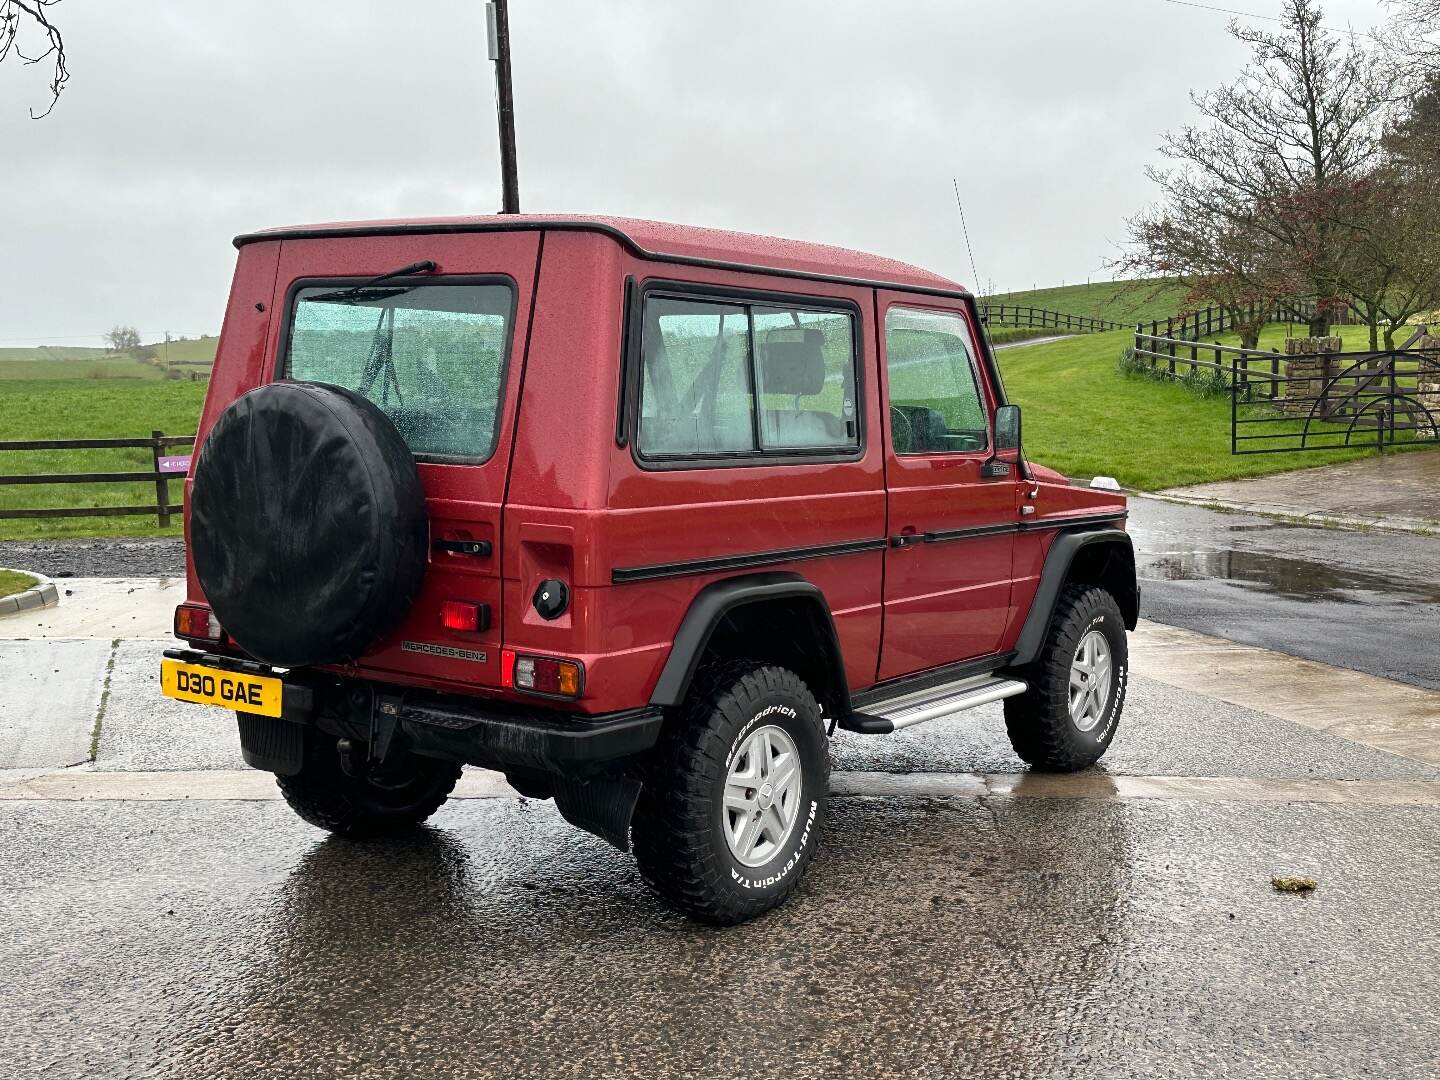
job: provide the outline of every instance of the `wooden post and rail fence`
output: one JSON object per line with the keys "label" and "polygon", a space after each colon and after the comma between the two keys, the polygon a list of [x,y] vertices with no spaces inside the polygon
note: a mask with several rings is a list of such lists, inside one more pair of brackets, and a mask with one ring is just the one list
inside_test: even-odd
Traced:
{"label": "wooden post and rail fence", "polygon": [[980,308],[982,319],[990,324],[1030,328],[1045,328],[1078,333],[1090,333],[1129,328],[1126,324],[1085,316],[1081,316],[1025,305],[992,304],[981,301]]}
{"label": "wooden post and rail fence", "polygon": [[182,513],[184,507],[170,487],[173,480],[182,484],[192,455],[167,453],[178,447],[193,446],[195,435],[167,435],[161,431],[152,431],[150,438],[55,439],[0,441],[0,455],[6,452],[126,449],[150,449],[153,466],[147,470],[70,473],[4,473],[5,458],[0,457],[0,488],[23,485],[105,484],[146,484],[154,486],[155,500],[154,504],[40,508],[6,508],[0,496],[0,520],[116,516],[155,516],[161,528],[169,526],[173,517]]}

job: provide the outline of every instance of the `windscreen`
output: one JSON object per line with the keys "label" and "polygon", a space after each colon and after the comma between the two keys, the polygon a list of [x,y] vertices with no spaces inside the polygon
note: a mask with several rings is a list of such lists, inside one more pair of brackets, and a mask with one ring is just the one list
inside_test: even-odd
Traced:
{"label": "windscreen", "polygon": [[510,335],[513,289],[507,284],[384,284],[360,287],[339,285],[306,286],[295,294],[285,375],[291,379],[328,383],[354,390],[374,402],[387,414],[417,458],[485,460],[493,453],[501,384]]}

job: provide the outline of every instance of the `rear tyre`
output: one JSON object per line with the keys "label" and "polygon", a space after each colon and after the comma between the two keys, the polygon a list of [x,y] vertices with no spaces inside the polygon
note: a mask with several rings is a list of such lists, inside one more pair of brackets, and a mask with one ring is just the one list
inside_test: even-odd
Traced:
{"label": "rear tyre", "polygon": [[277,775],[277,783],[286,802],[302,819],[319,828],[356,839],[393,834],[419,825],[438,809],[453,790],[462,772],[459,764],[392,751],[382,766],[368,774],[352,776],[343,769],[336,739],[322,736],[310,741],[302,769],[293,776]]}
{"label": "rear tyre", "polygon": [[1037,660],[1020,671],[1030,686],[1026,693],[1005,700],[1005,718],[1010,741],[1017,755],[1039,771],[1074,772],[1092,765],[1105,753],[1114,737],[1123,707],[1128,679],[1128,651],[1123,617],[1114,598],[1101,588],[1085,585],[1066,586],[1057,602],[1047,637]]}
{"label": "rear tyre", "polygon": [[675,724],[667,730],[647,765],[644,788],[632,825],[632,843],[641,875],[668,904],[694,919],[717,925],[733,925],[755,917],[779,905],[794,891],[816,852],[826,804],[830,764],[820,707],[806,685],[788,669],[754,663],[729,663],[703,672]]}

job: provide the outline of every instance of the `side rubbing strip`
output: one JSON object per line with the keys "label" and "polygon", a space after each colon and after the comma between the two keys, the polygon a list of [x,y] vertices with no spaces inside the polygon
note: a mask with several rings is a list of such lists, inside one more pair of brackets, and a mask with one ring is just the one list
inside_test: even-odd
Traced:
{"label": "side rubbing strip", "polygon": [[776,565],[797,561],[845,555],[883,549],[889,543],[884,537],[826,545],[720,557],[612,570],[612,583],[616,584]]}

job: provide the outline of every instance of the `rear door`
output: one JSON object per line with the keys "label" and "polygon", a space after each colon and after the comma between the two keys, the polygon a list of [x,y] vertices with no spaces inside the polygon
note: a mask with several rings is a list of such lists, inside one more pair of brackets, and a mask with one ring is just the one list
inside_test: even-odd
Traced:
{"label": "rear door", "polygon": [[882,680],[985,655],[998,651],[1010,609],[1018,473],[989,480],[980,474],[991,454],[994,401],[983,375],[973,326],[962,303],[881,291],[877,293],[883,391],[886,408],[886,467],[889,546],[885,555],[884,628],[878,677]]}
{"label": "rear door", "polygon": [[[540,240],[538,231],[464,235],[380,236],[285,240],[281,254],[275,301],[283,306],[277,324],[272,377],[335,383],[365,394],[390,416],[416,457],[430,516],[430,561],[420,595],[399,629],[362,660],[358,669],[396,680],[499,686],[501,607],[501,516],[527,332],[525,320],[535,283]],[[472,606],[480,618],[474,629],[458,627],[444,613],[449,600]],[[410,272],[365,286],[373,278],[422,261],[435,262],[434,272]]]}

